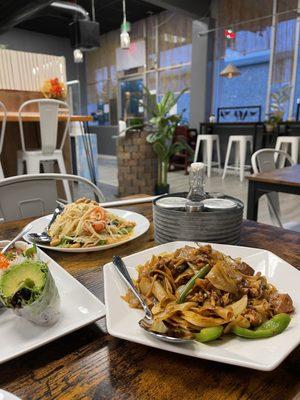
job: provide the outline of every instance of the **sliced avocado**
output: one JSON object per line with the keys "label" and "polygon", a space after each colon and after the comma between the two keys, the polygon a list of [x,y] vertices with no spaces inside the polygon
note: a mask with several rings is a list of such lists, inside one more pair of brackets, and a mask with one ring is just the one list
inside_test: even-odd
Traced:
{"label": "sliced avocado", "polygon": [[6,306],[15,308],[19,308],[27,304],[30,304],[35,301],[44,288],[47,276],[48,268],[46,264],[42,262],[34,262],[29,260],[13,266],[2,275],[0,279],[0,297]]}

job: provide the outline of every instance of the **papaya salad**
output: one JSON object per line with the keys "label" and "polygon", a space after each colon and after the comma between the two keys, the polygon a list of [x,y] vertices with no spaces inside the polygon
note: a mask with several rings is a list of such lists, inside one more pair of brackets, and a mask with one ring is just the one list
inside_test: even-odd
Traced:
{"label": "papaya salad", "polygon": [[103,208],[96,202],[85,198],[81,198],[65,207],[64,211],[60,214],[51,226],[48,233],[52,239],[50,243],[51,246],[66,248],[84,248],[107,245],[125,240],[132,235],[136,222],[132,222],[118,216]]}
{"label": "papaya salad", "polygon": [[[229,333],[251,339],[272,337],[287,328],[291,319],[289,314],[294,311],[292,299],[288,294],[279,293],[275,287],[259,272],[255,273],[254,269],[239,258],[235,259],[214,249],[209,245],[197,247],[186,246],[171,253],[166,253],[153,257],[143,265],[137,266],[138,276],[135,284],[153,313],[153,322],[149,329],[155,332],[187,339],[195,339],[201,342],[207,342]],[[132,292],[128,291],[123,298],[134,308],[140,308],[140,304]]]}

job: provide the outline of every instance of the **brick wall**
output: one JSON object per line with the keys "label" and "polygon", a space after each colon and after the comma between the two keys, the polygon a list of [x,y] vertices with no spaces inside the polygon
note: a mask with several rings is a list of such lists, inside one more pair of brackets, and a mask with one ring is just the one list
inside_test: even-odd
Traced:
{"label": "brick wall", "polygon": [[119,195],[124,196],[134,194],[153,194],[157,178],[157,158],[151,144],[147,143],[146,138],[149,132],[127,132],[125,137],[119,137],[117,140],[118,175],[119,187]]}

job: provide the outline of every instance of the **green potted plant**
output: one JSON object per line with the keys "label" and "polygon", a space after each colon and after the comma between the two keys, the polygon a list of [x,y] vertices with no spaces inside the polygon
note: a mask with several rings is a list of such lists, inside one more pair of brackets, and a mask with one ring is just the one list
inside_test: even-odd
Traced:
{"label": "green potted plant", "polygon": [[167,176],[170,158],[179,151],[186,149],[190,152],[193,150],[184,142],[180,141],[174,143],[173,139],[176,127],[182,119],[182,114],[171,114],[171,110],[177,103],[179,99],[187,89],[182,90],[178,96],[175,96],[173,92],[169,91],[165,93],[161,100],[157,103],[155,96],[152,95],[149,90],[145,86],[145,96],[144,107],[146,108],[149,119],[147,126],[150,127],[150,132],[147,137],[148,143],[152,144],[154,150],[158,158],[158,175],[156,189],[156,194],[169,193],[169,186]]}
{"label": "green potted plant", "polygon": [[268,115],[268,120],[266,124],[266,132],[273,132],[279,123],[282,122],[285,112],[285,106],[287,101],[289,100],[291,87],[289,85],[285,85],[280,88],[272,93],[271,94],[271,103],[270,107],[271,111]]}

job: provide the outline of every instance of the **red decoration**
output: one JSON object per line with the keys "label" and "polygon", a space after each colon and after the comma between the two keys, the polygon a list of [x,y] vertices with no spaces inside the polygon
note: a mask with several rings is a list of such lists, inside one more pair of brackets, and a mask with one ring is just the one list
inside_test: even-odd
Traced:
{"label": "red decoration", "polygon": [[42,88],[42,92],[46,98],[59,99],[64,100],[66,97],[66,89],[65,85],[61,82],[60,82],[58,78],[54,78],[45,81]]}
{"label": "red decoration", "polygon": [[229,28],[224,30],[224,34],[225,38],[231,40],[229,39],[234,39],[236,38],[236,34],[233,30],[232,28]]}

